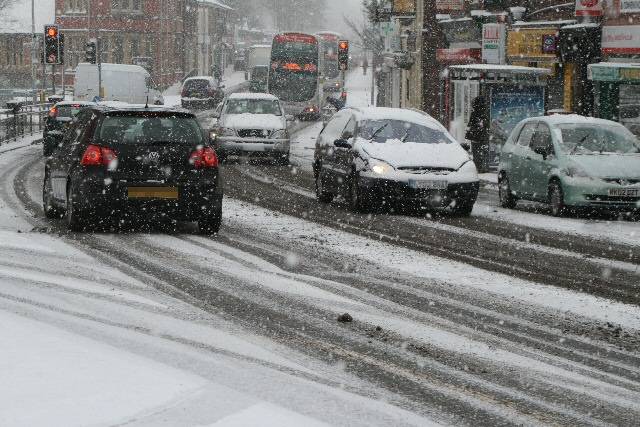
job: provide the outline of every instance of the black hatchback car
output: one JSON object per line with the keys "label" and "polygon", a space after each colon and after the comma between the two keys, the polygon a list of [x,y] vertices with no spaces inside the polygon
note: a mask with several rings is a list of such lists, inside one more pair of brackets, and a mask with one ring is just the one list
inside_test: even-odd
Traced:
{"label": "black hatchback car", "polygon": [[49,156],[62,140],[67,126],[80,111],[84,107],[95,104],[90,102],[68,101],[61,101],[52,106],[45,120],[45,124],[43,132],[43,152],[44,156]]}
{"label": "black hatchback car", "polygon": [[224,98],[224,85],[220,84],[219,80],[210,76],[195,76],[189,78],[184,81],[181,93],[181,104],[183,108],[192,109],[211,109],[216,107]]}
{"label": "black hatchback car", "polygon": [[205,234],[217,233],[221,225],[223,191],[217,155],[192,112],[161,107],[121,106],[115,107],[100,105],[83,109],[70,125],[59,147],[46,159],[43,189],[44,214],[49,218],[66,216],[68,227],[76,232],[108,220],[111,215],[123,214],[142,215],[146,218],[155,216],[187,221],[197,221],[200,231]]}

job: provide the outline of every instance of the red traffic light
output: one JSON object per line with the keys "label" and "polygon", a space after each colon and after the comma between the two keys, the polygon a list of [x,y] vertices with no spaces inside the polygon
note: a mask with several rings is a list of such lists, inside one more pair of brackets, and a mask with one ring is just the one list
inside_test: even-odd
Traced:
{"label": "red traffic light", "polygon": [[348,41],[340,41],[339,44],[339,49],[343,50],[347,50],[349,48],[349,44]]}
{"label": "red traffic light", "polygon": [[57,37],[58,32],[57,28],[53,27],[49,27],[48,29],[47,27],[47,33],[46,33],[48,37],[55,38]]}

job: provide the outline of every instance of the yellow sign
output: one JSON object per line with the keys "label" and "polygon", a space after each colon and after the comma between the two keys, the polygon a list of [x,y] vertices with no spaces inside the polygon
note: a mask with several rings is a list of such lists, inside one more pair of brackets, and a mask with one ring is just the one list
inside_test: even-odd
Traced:
{"label": "yellow sign", "polygon": [[546,28],[544,29],[538,28],[536,29],[522,29],[510,30],[508,34],[507,45],[507,56],[515,60],[518,58],[527,59],[534,61],[555,61],[557,57],[555,53],[545,53],[544,48],[545,36],[556,36],[557,30],[553,28]]}
{"label": "yellow sign", "polygon": [[621,68],[620,71],[620,79],[623,80],[640,80],[640,67],[638,68]]}
{"label": "yellow sign", "polygon": [[412,15],[416,13],[416,0],[393,0],[393,14],[406,15]]}

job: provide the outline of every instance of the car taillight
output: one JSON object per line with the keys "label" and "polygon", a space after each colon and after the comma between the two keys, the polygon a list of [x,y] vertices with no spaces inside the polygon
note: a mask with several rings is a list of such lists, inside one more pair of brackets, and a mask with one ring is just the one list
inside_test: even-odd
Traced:
{"label": "car taillight", "polygon": [[80,163],[84,166],[110,166],[113,162],[117,160],[117,155],[111,148],[99,146],[92,144],[88,146],[83,155]]}
{"label": "car taillight", "polygon": [[212,148],[208,147],[196,149],[191,155],[189,161],[194,167],[195,169],[212,168],[218,167],[218,158],[215,152]]}

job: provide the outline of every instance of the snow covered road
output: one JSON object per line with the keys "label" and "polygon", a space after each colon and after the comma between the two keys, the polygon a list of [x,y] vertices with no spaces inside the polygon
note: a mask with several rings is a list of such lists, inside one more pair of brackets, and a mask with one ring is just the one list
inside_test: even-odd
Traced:
{"label": "snow covered road", "polygon": [[[361,425],[498,424],[631,425],[640,415],[640,308],[578,290],[546,285],[430,254],[428,249],[410,246],[350,228],[340,205],[322,213],[301,204],[308,196],[279,189],[268,191],[266,183],[244,181],[234,165],[228,167],[229,196],[226,201],[224,231],[215,239],[196,236],[191,225],[181,224],[175,229],[125,230],[119,233],[68,234],[61,221],[45,222],[40,207],[42,168],[39,147],[27,147],[0,155],[0,318],[7,326],[0,336],[11,348],[1,365],[0,380],[8,386],[3,403],[21,396],[19,403],[0,409],[2,425],[66,424],[201,425],[264,425],[265,418],[277,425]],[[267,165],[241,165],[266,178],[289,172]],[[264,200],[283,205],[296,205],[301,216],[284,214],[281,208],[260,208]],[[328,226],[315,216],[344,219],[343,226]],[[390,217],[405,227],[425,219]],[[342,325],[335,318],[347,311],[355,320]],[[250,192],[241,197],[238,187]],[[300,182],[289,176],[290,186]]]}

